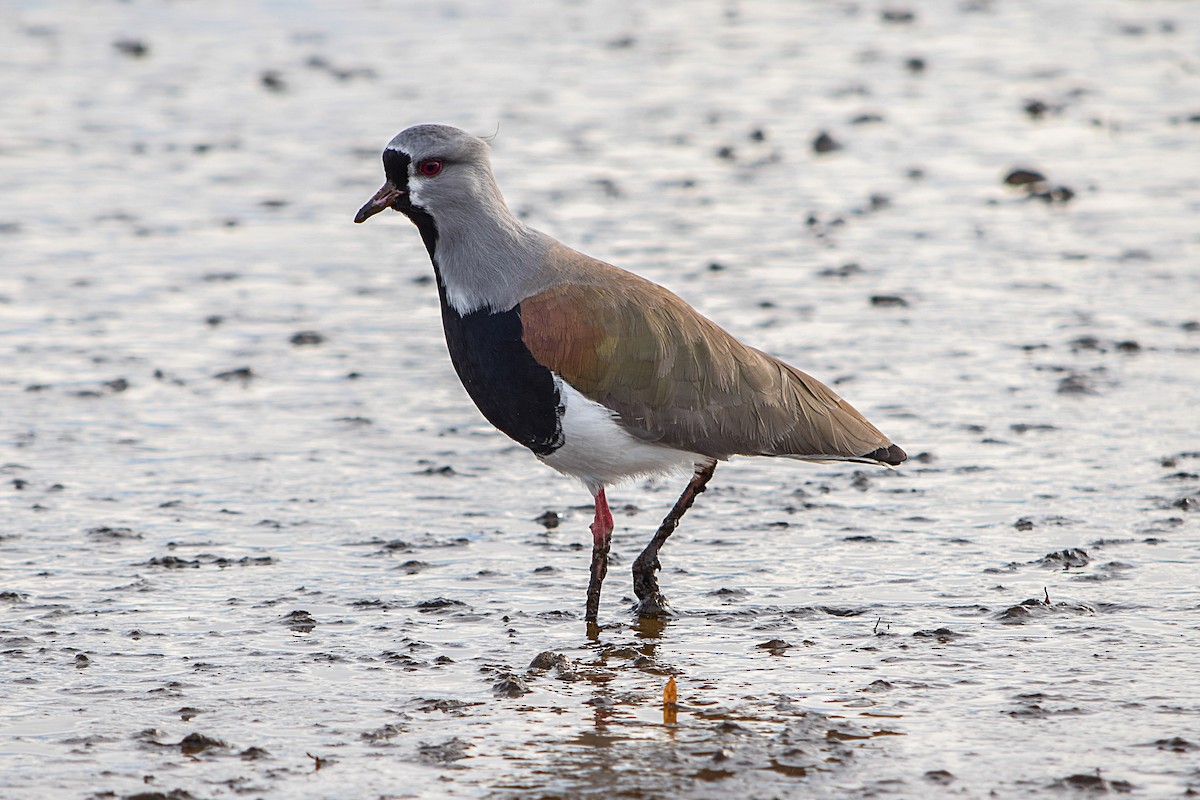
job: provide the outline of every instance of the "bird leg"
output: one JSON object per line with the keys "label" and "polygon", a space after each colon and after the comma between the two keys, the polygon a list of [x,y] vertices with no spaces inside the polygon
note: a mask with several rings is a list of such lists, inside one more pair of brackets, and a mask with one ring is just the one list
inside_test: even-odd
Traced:
{"label": "bird leg", "polygon": [[692,505],[697,495],[705,491],[707,483],[714,474],[716,463],[712,461],[697,465],[695,474],[672,509],[665,518],[651,541],[633,563],[634,590],[639,600],[636,610],[639,616],[648,617],[662,616],[669,613],[666,599],[659,591],[656,573],[661,567],[657,552],[677,527],[682,517]]}
{"label": "bird leg", "polygon": [[614,521],[607,502],[604,488],[600,487],[595,494],[595,509],[594,520],[590,527],[593,537],[593,548],[589,584],[587,594],[585,621],[594,623],[597,619],[602,583],[606,575],[607,570],[611,536],[614,526]]}

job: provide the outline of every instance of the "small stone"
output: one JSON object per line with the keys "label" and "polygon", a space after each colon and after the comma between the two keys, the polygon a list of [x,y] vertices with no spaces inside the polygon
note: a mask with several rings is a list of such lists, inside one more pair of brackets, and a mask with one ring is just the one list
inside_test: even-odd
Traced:
{"label": "small stone", "polygon": [[247,382],[257,377],[250,367],[241,367],[229,370],[218,373],[213,376],[217,379],[225,381],[236,381]]}
{"label": "small stone", "polygon": [[279,72],[274,70],[268,70],[261,73],[260,78],[260,82],[263,87],[269,91],[279,93],[286,91],[287,87],[285,82]]}
{"label": "small stone", "polygon": [[1025,112],[1033,119],[1040,119],[1050,110],[1050,106],[1040,99],[1031,99],[1026,102],[1023,108]]}
{"label": "small stone", "polygon": [[182,753],[186,755],[193,755],[209,749],[224,748],[229,747],[224,741],[195,732],[189,734],[180,741],[178,745]]}
{"label": "small stone", "polygon": [[827,132],[821,131],[814,140],[812,144],[813,149],[817,154],[822,154],[842,149],[842,145],[838,142]]}
{"label": "small stone", "polygon": [[307,330],[295,333],[290,338],[290,343],[297,346],[318,345],[325,341],[325,337],[320,333],[315,331]]}
{"label": "small stone", "polygon": [[1036,170],[1025,168],[1015,168],[1008,173],[1004,179],[1005,184],[1013,186],[1025,186],[1030,184],[1043,183],[1047,180],[1044,175]]}
{"label": "small stone", "polygon": [[534,519],[534,521],[540,524],[548,530],[558,528],[561,522],[561,516],[556,512],[552,510],[546,510],[545,512]]}
{"label": "small stone", "polygon": [[113,47],[121,53],[132,58],[143,58],[149,54],[150,48],[144,41],[136,39],[119,39],[113,42]]}
{"label": "small stone", "polygon": [[493,694],[498,697],[503,698],[514,698],[522,696],[531,692],[525,680],[519,676],[511,674],[507,674],[500,678],[493,686]]}

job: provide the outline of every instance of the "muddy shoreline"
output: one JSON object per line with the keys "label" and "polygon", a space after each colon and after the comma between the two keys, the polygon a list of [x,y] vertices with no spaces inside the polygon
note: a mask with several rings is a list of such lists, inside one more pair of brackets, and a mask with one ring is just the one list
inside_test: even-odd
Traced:
{"label": "muddy shoreline", "polygon": [[[573,798],[1177,796],[1200,790],[1200,645],[1195,634],[1200,560],[1200,234],[1200,13],[1188,4],[1145,2],[862,4],[501,4],[488,8],[362,3],[87,4],[14,2],[0,27],[0,80],[8,109],[0,153],[0,796],[7,798],[421,797]],[[494,137],[496,173],[514,211],[561,240],[668,286],[736,335],[831,383],[912,455],[897,472],[738,459],[724,466],[663,552],[662,585],[678,614],[662,625],[634,622],[629,567],[682,485],[641,482],[610,492],[617,526],[597,637],[581,621],[590,543],[588,495],[491,429],[472,407],[448,364],[427,259],[415,230],[397,215],[354,227],[353,212],[379,185],[379,148],[403,126],[444,121]],[[676,722],[663,723],[662,687],[673,676],[680,696]]]}

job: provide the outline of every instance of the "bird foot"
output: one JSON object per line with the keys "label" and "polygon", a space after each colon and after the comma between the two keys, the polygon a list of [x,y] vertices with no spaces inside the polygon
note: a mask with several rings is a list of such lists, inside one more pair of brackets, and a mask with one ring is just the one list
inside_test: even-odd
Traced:
{"label": "bird foot", "polygon": [[672,616],[672,612],[668,601],[660,592],[654,591],[641,598],[634,609],[639,618],[659,618]]}

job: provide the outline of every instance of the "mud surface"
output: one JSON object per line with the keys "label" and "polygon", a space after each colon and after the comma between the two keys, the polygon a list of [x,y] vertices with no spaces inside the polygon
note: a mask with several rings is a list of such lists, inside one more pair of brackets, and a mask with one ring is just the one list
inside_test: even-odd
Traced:
{"label": "mud surface", "polygon": [[[7,798],[421,797],[570,798],[1177,796],[1200,789],[1200,592],[1200,9],[1184,2],[946,2],[942,3],[477,3],[7,2],[0,18],[0,796]],[[724,465],[663,553],[662,585],[679,614],[664,624],[632,624],[628,567],[683,484],[652,481],[610,491],[618,526],[598,637],[581,623],[590,543],[588,495],[491,430],[466,399],[446,359],[429,269],[415,229],[391,213],[355,227],[351,217],[382,181],[377,152],[399,128],[428,120],[494,133],[495,168],[514,210],[570,244],[668,285],[741,337],[831,382],[914,457],[896,472],[744,460]],[[664,724],[661,696],[670,675],[680,687],[677,722]]]}

